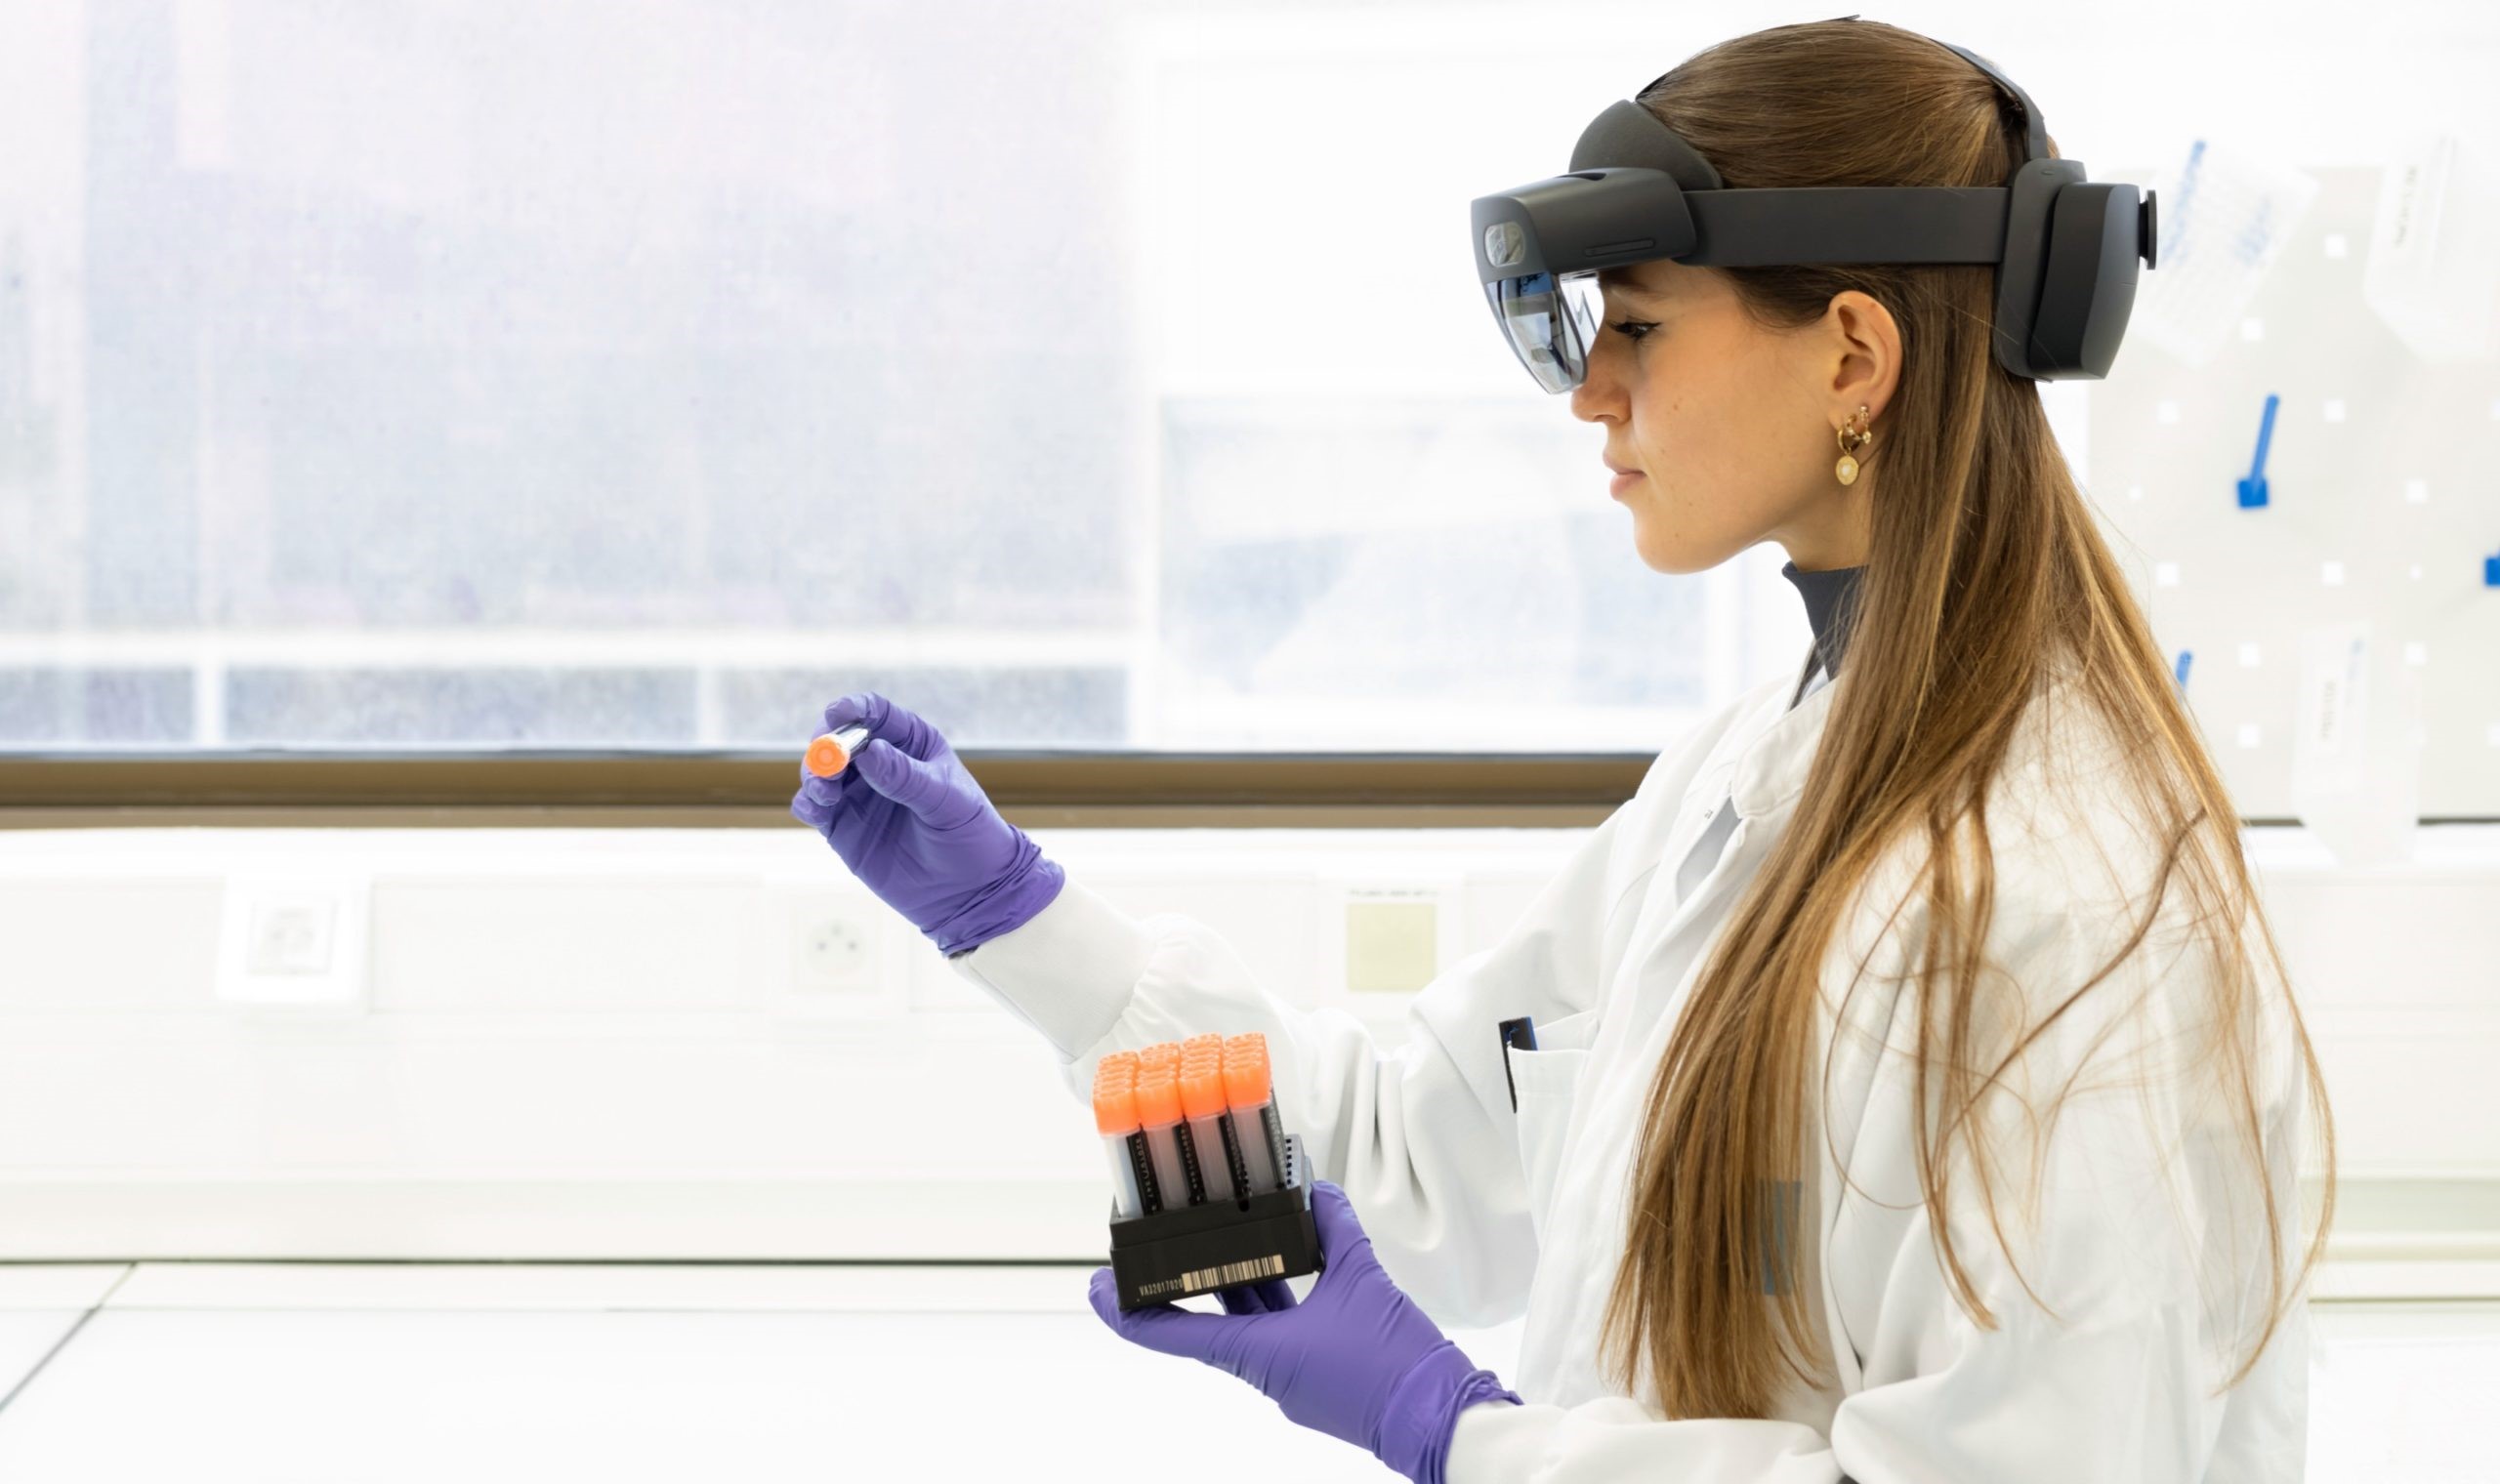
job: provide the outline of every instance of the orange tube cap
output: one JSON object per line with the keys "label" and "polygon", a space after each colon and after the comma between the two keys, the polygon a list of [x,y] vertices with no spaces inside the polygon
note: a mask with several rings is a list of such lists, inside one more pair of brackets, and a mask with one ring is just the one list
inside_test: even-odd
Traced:
{"label": "orange tube cap", "polygon": [[1270,1100],[1271,1093],[1271,1074],[1263,1037],[1239,1037],[1227,1044],[1222,1064],[1226,1094],[1231,1107],[1251,1107]]}
{"label": "orange tube cap", "polygon": [[1141,1125],[1151,1128],[1168,1126],[1180,1120],[1182,1107],[1178,1082],[1171,1069],[1158,1067],[1142,1068],[1135,1090],[1135,1107]]}
{"label": "orange tube cap", "polygon": [[851,756],[831,734],[816,736],[808,747],[805,760],[808,770],[816,776],[827,777],[838,775],[847,768]]}
{"label": "orange tube cap", "polygon": [[1114,1079],[1108,1082],[1098,1082],[1093,1094],[1094,1109],[1099,1133],[1106,1136],[1123,1135],[1137,1131],[1141,1126],[1135,1086]]}
{"label": "orange tube cap", "polygon": [[1186,1116],[1192,1119],[1208,1118],[1223,1113],[1228,1107],[1226,1085],[1221,1061],[1213,1056],[1185,1060],[1179,1079],[1181,1103]]}

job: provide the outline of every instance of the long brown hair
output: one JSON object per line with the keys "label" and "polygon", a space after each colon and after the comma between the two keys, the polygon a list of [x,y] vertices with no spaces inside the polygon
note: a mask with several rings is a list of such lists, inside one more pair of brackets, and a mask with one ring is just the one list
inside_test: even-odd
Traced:
{"label": "long brown hair", "polygon": [[[1606,1309],[1603,1353],[1627,1391],[1643,1379],[1667,1416],[1765,1417],[1791,1377],[1812,1382],[1827,1362],[1809,1323],[1819,1275],[1802,1274],[1799,1244],[1764,1240],[1782,1220],[1783,1191],[1804,1172],[1805,1110],[1824,955],[1875,868],[1924,832],[1925,956],[1904,978],[1903,1023],[1914,1006],[1917,1168],[1939,1263],[1975,1323],[1996,1323],[1956,1248],[1947,1203],[1955,1175],[1972,1180],[2010,1260],[2015,1255],[1996,1198],[2012,1182],[1984,1127],[1985,1099],[2015,1096],[2013,1063],[2144,941],[2175,874],[2185,883],[2216,967],[2211,999],[2187,1016],[2213,1035],[2197,1049],[2202,1084],[2229,1100],[2233,1140],[2263,1197],[2271,1278],[2263,1326],[2226,1388],[2254,1366],[2322,1247],[2333,1201],[2332,1126],[2320,1073],[2239,847],[2236,811],[2141,611],[2048,428],[2036,384],[2001,369],[1991,355],[1992,268],[1949,265],[1722,268],[1751,319],[1773,331],[1814,324],[1839,291],[1861,290],[1889,308],[1902,333],[1901,376],[1863,462],[1873,474],[1871,545],[1857,588],[1848,662],[1793,818],[1735,907],[1679,1019],[1652,1082],[1629,1188],[1627,1247]],[[1933,40],[1875,21],[1838,21],[1769,28],[1699,52],[1636,100],[1694,145],[1731,187],[2002,185],[2022,156],[2016,107],[1981,71]],[[1994,875],[1983,800],[2053,671],[2105,721],[2126,802],[2163,856],[2152,906],[2111,962],[2080,986],[2049,985],[2043,1016],[1981,987]],[[2324,1207],[2296,1272],[2285,1271],[2285,1226],[2298,1224],[2266,1176],[2257,1019],[2267,1010],[2287,1020],[2324,1149]],[[2278,987],[2259,983],[2242,935],[2251,921],[2261,931]],[[2056,1106],[2016,1115],[2043,1130]]]}

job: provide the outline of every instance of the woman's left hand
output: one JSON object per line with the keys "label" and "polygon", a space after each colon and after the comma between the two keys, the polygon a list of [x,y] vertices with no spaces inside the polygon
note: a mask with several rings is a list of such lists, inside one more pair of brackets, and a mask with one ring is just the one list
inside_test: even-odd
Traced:
{"label": "woman's left hand", "polygon": [[1164,1303],[1122,1313],[1108,1267],[1094,1272],[1089,1295],[1095,1311],[1121,1337],[1154,1351],[1200,1360],[1255,1385],[1296,1422],[1362,1447],[1412,1481],[1439,1481],[1457,1415],[1470,1404],[1490,1400],[1521,1401],[1490,1373],[1479,1369],[1385,1275],[1344,1192],[1332,1183],[1316,1182],[1312,1203],[1322,1254],[1322,1270],[1307,1298],[1297,1303],[1282,1280],[1221,1292],[1225,1315],[1198,1313]]}

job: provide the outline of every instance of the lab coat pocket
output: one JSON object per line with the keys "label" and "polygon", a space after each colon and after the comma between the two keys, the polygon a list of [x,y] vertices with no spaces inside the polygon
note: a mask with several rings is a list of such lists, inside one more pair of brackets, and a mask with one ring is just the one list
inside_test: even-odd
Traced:
{"label": "lab coat pocket", "polygon": [[1511,1080],[1517,1095],[1517,1137],[1531,1220],[1541,1243],[1548,1210],[1575,1099],[1578,1080],[1589,1054],[1587,1044],[1595,1029],[1596,1013],[1590,1010],[1536,1027],[1540,1050],[1509,1051]]}

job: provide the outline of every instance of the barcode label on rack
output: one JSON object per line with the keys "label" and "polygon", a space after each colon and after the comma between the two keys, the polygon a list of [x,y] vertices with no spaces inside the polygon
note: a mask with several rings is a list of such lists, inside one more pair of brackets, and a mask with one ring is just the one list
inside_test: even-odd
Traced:
{"label": "barcode label on rack", "polygon": [[1283,1275],[1286,1263],[1281,1254],[1186,1273],[1181,1280],[1181,1288],[1191,1290],[1227,1287]]}

